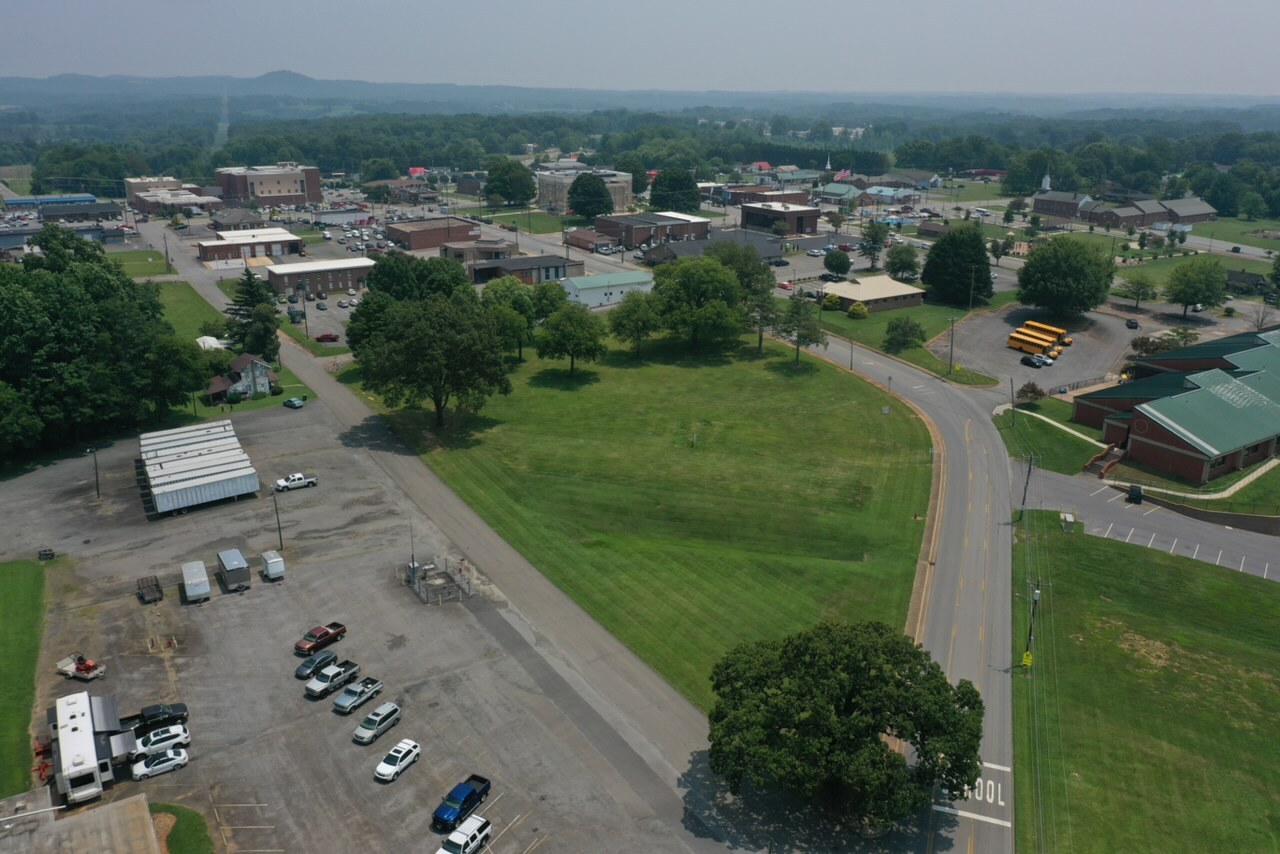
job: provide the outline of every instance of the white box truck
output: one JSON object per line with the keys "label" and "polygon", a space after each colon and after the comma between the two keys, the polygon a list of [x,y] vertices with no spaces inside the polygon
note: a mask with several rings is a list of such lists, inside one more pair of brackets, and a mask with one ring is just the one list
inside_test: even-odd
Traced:
{"label": "white box truck", "polygon": [[203,561],[198,560],[182,564],[183,588],[187,603],[198,603],[208,601],[211,596],[211,587],[206,567]]}
{"label": "white box truck", "polygon": [[270,550],[262,553],[261,557],[262,563],[261,576],[264,581],[283,581],[285,574],[285,564],[283,559],[276,550]]}

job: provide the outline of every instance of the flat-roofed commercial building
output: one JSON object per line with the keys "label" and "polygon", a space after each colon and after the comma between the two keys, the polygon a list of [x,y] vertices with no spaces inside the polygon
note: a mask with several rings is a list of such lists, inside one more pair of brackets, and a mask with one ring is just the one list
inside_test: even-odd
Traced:
{"label": "flat-roofed commercial building", "polygon": [[536,255],[505,258],[473,262],[467,265],[468,272],[473,282],[481,284],[506,276],[513,276],[526,284],[533,285],[560,280],[570,276],[579,276],[585,273],[585,262],[578,260],[571,260],[559,255]]}
{"label": "flat-roofed commercial building", "polygon": [[784,222],[790,234],[816,234],[821,213],[820,208],[809,206],[775,202],[761,202],[759,203],[743,203],[741,207],[741,222],[743,227],[771,230],[777,222]]}
{"label": "flat-roofed commercial building", "polygon": [[134,192],[129,198],[132,205],[142,213],[155,214],[175,210],[199,209],[205,211],[213,211],[222,207],[222,201],[219,197],[203,195],[196,192],[199,188],[164,188]]}
{"label": "flat-roofed commercial building", "polygon": [[344,292],[349,289],[363,290],[366,286],[368,274],[375,265],[374,259],[362,257],[281,264],[275,264],[265,268],[268,282],[277,294],[284,295],[291,293]]}
{"label": "flat-roofed commercial building", "polygon": [[594,231],[599,234],[613,239],[619,244],[629,249],[646,244],[655,244],[663,242],[706,239],[710,233],[710,219],[671,211],[653,213],[601,216],[596,218]]}
{"label": "flat-roofed commercial building", "polygon": [[454,260],[464,265],[474,262],[492,260],[510,257],[517,251],[514,243],[500,238],[483,238],[478,240],[449,242],[441,245],[440,256]]}
{"label": "flat-roofed commercial building", "polygon": [[200,261],[247,261],[253,258],[280,258],[290,255],[297,255],[303,252],[303,239],[284,228],[266,228],[251,230],[216,232],[218,239],[197,242],[198,256]]}
{"label": "flat-roofed commercial building", "polygon": [[611,196],[614,212],[625,211],[633,204],[632,185],[632,176],[628,173],[606,170],[590,169],[586,170],[557,169],[536,172],[538,206],[546,210],[563,212],[569,210],[568,194],[570,187],[579,176],[585,174],[594,174],[602,179]]}
{"label": "flat-roofed commercial building", "polygon": [[322,202],[322,185],[319,168],[312,166],[303,166],[293,162],[283,161],[271,166],[226,167],[215,170],[216,181],[222,192],[223,199],[229,203],[248,204],[255,203],[264,206],[296,205]]}
{"label": "flat-roofed commercial building", "polygon": [[476,240],[481,238],[480,224],[452,216],[441,216],[420,220],[404,221],[388,224],[386,229],[387,239],[410,251],[437,249],[447,243]]}

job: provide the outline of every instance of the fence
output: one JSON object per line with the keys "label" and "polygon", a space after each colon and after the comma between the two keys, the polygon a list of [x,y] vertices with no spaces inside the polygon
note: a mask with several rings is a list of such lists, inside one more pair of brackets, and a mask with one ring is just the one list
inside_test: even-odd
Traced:
{"label": "fence", "polygon": [[473,594],[472,577],[476,570],[466,561],[450,561],[448,557],[437,556],[427,563],[413,561],[400,568],[404,583],[425,603],[439,605],[455,599],[459,601]]}

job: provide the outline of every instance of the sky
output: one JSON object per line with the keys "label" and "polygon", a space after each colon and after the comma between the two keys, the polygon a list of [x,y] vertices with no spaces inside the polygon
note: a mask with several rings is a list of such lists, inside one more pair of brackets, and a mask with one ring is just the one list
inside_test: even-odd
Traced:
{"label": "sky", "polygon": [[416,83],[497,84],[598,89],[878,92],[1143,93],[1280,95],[1280,53],[1273,45],[1280,13],[1278,0],[1056,0],[916,0],[912,2],[732,0],[646,0],[628,4],[579,0],[471,0],[216,0],[123,0],[113,3],[79,0],[15,0],[0,31],[0,76],[45,77],[63,73],[157,77],[217,75],[248,77],[284,69],[316,78]]}

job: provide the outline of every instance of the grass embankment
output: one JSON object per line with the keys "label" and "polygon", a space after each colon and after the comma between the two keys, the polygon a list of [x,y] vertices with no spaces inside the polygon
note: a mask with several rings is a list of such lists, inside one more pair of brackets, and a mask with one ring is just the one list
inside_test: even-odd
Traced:
{"label": "grass embankment", "polygon": [[135,278],[163,275],[172,272],[165,260],[163,252],[152,250],[127,250],[116,252],[109,252],[108,258],[118,262],[123,268],[126,275]]}
{"label": "grass embankment", "polygon": [[38,562],[24,560],[0,564],[0,666],[0,684],[6,687],[0,694],[0,799],[28,791],[31,787],[30,771],[33,761],[30,729],[35,690],[35,674],[42,632],[44,573]]}
{"label": "grass embankment", "polygon": [[[1127,264],[1117,268],[1117,276],[1123,278],[1132,272],[1143,271],[1158,285],[1165,285],[1172,271],[1182,264],[1194,259],[1204,257],[1208,254],[1202,252],[1199,256],[1193,255],[1184,256],[1179,254],[1172,257]],[[1267,262],[1244,258],[1212,256],[1228,270],[1239,270],[1266,275],[1271,273],[1273,265]]]}
{"label": "grass embankment", "polygon": [[201,814],[189,808],[177,805],[152,803],[148,806],[151,815],[166,814],[174,816],[176,821],[166,840],[166,849],[173,854],[213,854],[216,850],[205,819]]}
{"label": "grass embankment", "polygon": [[1213,239],[1213,250],[1229,250],[1232,245],[1246,245],[1280,252],[1280,239],[1262,236],[1261,232],[1280,235],[1280,220],[1272,219],[1261,219],[1250,221],[1240,218],[1223,218],[1210,222],[1198,223],[1192,227],[1192,235],[1198,238]]}
{"label": "grass embankment", "polygon": [[1030,592],[1038,579],[1041,593],[1035,628],[1033,668],[1014,670],[1017,850],[1209,852],[1213,851],[1275,851],[1280,843],[1280,773],[1274,735],[1280,700],[1280,602],[1272,582],[1157,551],[1062,530],[1057,513],[1032,511],[1019,526],[1014,555],[1014,662],[1021,660],[1028,633]]}
{"label": "grass embankment", "polygon": [[748,347],[722,356],[689,357],[684,344],[650,344],[641,360],[617,349],[601,364],[579,366],[578,376],[569,378],[566,364],[531,357],[513,373],[514,394],[490,401],[464,432],[428,449],[422,438],[432,416],[417,409],[391,413],[389,421],[482,517],[564,591],[702,709],[710,708],[709,670],[725,651],[738,643],[786,635],[826,617],[904,625],[924,523],[930,480],[927,430],[911,411],[865,382],[808,356],[794,367],[792,350],[771,344],[760,358]]}
{"label": "grass embankment", "polygon": [[[909,317],[919,322],[925,331],[926,342],[948,330],[952,317],[958,322],[969,312],[965,309],[935,304],[925,304],[920,306],[874,313],[861,320],[852,320],[843,312],[828,311],[822,313],[822,322],[827,331],[865,346],[882,351],[888,322],[896,317]],[[957,365],[948,374],[948,364],[924,346],[918,346],[893,355],[920,368],[960,384],[973,385],[993,385],[997,380]],[[1002,307],[1015,299],[1012,293],[995,294],[989,306],[974,309],[979,311]],[[805,284],[806,288],[811,289],[816,286]]]}
{"label": "grass embankment", "polygon": [[[164,282],[158,284],[165,315],[179,337],[188,340],[193,340],[201,335],[200,328],[205,321],[223,317],[186,282]],[[283,396],[270,396],[257,400],[250,400],[224,407],[220,405],[205,406],[196,395],[191,404],[173,410],[173,417],[178,420],[205,420],[236,412],[282,405],[283,399],[308,394],[314,397],[314,392],[304,385],[291,370],[280,366],[276,372],[284,392]]]}
{"label": "grass embankment", "polygon": [[[993,419],[1011,457],[1022,459],[1035,455],[1037,467],[1068,475],[1079,473],[1092,457],[1100,453],[1103,449],[1023,411],[1016,413],[1006,411]],[[1052,404],[1063,402],[1045,400],[1036,405],[1050,404],[1047,408],[1052,409]],[[1066,423],[1045,411],[1047,416],[1060,423]],[[1080,432],[1097,433],[1086,428]]]}
{"label": "grass embankment", "polygon": [[1205,485],[1195,484],[1133,462],[1122,462],[1109,473],[1110,479],[1121,482],[1139,484],[1151,490],[1163,490],[1189,494],[1189,497],[1171,495],[1169,500],[1194,507],[1223,512],[1273,516],[1280,515],[1280,467],[1272,468],[1229,496],[1223,496],[1222,493],[1255,471],[1257,466],[1224,475]]}

